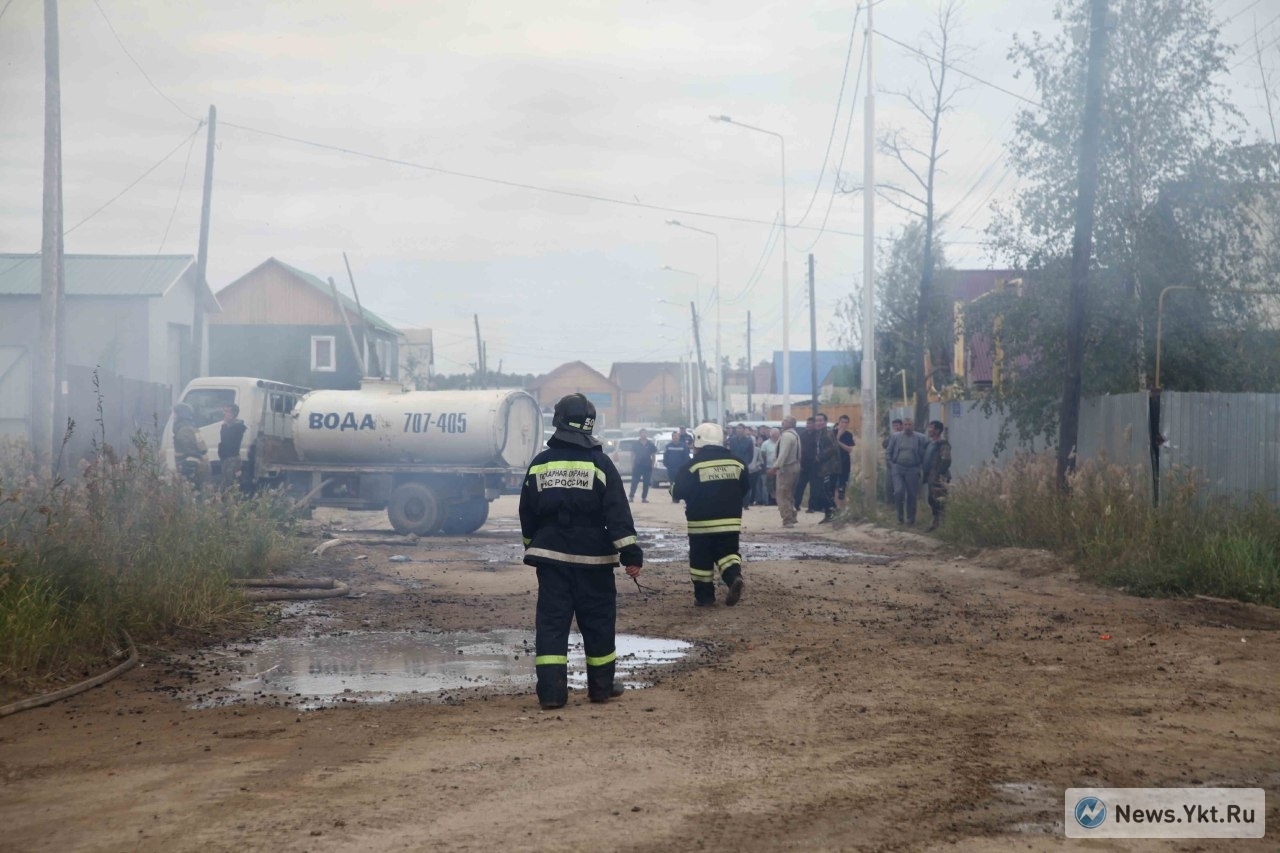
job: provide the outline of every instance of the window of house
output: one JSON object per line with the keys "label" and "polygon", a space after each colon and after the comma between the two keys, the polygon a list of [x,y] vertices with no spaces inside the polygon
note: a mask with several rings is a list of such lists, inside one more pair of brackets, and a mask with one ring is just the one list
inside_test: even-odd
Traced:
{"label": "window of house", "polygon": [[311,336],[311,370],[319,372],[336,372],[336,365],[335,336]]}

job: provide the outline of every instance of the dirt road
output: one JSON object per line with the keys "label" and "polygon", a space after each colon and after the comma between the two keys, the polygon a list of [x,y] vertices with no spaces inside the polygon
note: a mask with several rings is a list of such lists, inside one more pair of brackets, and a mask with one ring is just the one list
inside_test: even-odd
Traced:
{"label": "dirt road", "polygon": [[[1045,554],[1021,552],[950,554],[923,537],[867,527],[831,528],[802,513],[800,527],[784,531],[774,510],[750,508],[743,540],[765,558],[748,560],[746,596],[735,608],[695,609],[680,551],[681,510],[658,491],[634,512],[653,554],[673,561],[649,564],[641,580],[658,592],[642,595],[619,574],[619,631],[693,641],[696,655],[615,703],[591,706],[579,691],[560,712],[541,712],[529,693],[452,692],[444,702],[415,700],[304,711],[272,704],[191,708],[190,677],[216,670],[148,650],[146,666],[77,699],[0,720],[0,849],[17,851],[718,850],[1047,850],[1082,844],[1062,838],[1065,787],[1264,787],[1268,796],[1268,838],[1256,841],[1082,842],[1095,850],[1277,850],[1280,805],[1280,612],[1213,602],[1144,600],[1086,586]],[[490,524],[474,536],[432,540],[415,549],[416,563],[387,562],[402,546],[333,547],[305,571],[345,579],[362,598],[318,602],[303,609],[330,632],[415,629],[439,631],[533,627],[533,572],[519,564],[514,498],[501,499]],[[273,623],[279,635],[301,629],[295,617]],[[384,527],[381,516],[360,515],[359,524]]]}

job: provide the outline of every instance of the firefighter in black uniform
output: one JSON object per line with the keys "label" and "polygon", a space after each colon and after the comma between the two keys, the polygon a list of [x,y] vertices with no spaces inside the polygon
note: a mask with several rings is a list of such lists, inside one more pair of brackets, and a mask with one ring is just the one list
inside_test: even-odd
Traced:
{"label": "firefighter in black uniform", "polygon": [[725,604],[733,607],[740,599],[744,589],[739,542],[744,497],[750,489],[750,479],[746,466],[723,445],[723,431],[715,423],[704,423],[694,430],[695,453],[689,464],[679,472],[672,486],[673,498],[685,500],[689,542],[689,562],[696,606],[709,607],[715,604],[715,575],[719,573],[721,580],[728,588]]}
{"label": "firefighter in black uniform", "polygon": [[567,658],[570,624],[576,615],[586,654],[588,699],[600,703],[622,695],[622,686],[615,683],[616,590],[612,568],[621,564],[632,579],[641,573],[642,557],[621,476],[592,434],[596,413],[593,404],[581,394],[569,394],[556,404],[553,419],[554,434],[530,465],[523,484],[519,509],[526,564],[536,567],[539,587],[536,609],[536,664],[538,700],[545,711],[565,706],[568,697]]}

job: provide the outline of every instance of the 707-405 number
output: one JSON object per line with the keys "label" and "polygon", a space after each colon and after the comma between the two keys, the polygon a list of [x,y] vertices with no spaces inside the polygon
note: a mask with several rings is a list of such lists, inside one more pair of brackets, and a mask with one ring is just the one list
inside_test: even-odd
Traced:
{"label": "707-405 number", "polygon": [[452,412],[439,414],[427,413],[405,413],[404,433],[426,434],[434,429],[434,431],[452,434],[466,433],[467,427],[466,412]]}

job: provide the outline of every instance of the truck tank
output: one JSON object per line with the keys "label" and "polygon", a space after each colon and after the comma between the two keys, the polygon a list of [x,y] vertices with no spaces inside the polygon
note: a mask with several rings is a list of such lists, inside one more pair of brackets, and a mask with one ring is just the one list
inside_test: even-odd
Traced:
{"label": "truck tank", "polygon": [[314,390],[300,400],[294,412],[293,441],[300,461],[309,463],[355,465],[445,465],[526,468],[543,444],[542,412],[535,398],[521,390],[432,391],[393,393],[372,389],[361,391]]}

